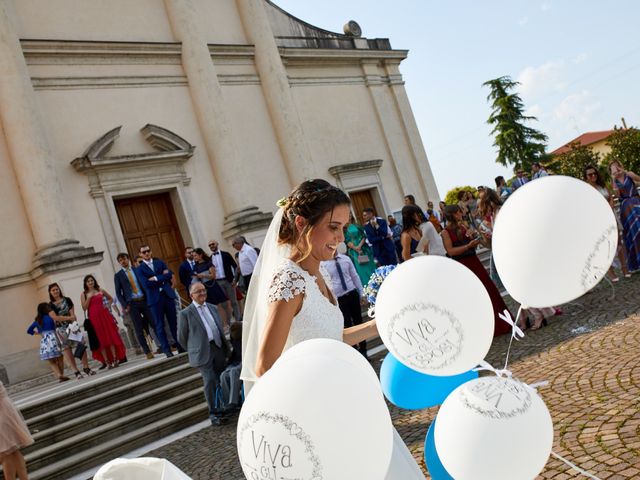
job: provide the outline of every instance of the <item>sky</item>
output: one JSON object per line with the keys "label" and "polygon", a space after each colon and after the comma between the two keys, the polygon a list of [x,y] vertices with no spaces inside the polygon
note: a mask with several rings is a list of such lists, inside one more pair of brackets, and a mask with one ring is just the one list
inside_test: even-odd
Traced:
{"label": "sky", "polygon": [[311,24],[332,31],[340,32],[348,19],[358,22],[365,38],[389,38],[393,49],[409,49],[409,57],[399,66],[441,198],[451,188],[461,185],[494,185],[494,176],[512,177],[512,171],[495,163],[496,154],[490,127],[486,122],[491,110],[486,98],[489,92],[482,82],[506,75],[522,83],[518,88],[528,114],[538,118],[529,125],[548,135],[548,151],[554,150],[585,132],[607,130],[620,125],[623,116],[628,126],[640,126],[640,37],[638,30],[640,3],[636,0],[597,1],[475,0],[273,0],[278,6]]}

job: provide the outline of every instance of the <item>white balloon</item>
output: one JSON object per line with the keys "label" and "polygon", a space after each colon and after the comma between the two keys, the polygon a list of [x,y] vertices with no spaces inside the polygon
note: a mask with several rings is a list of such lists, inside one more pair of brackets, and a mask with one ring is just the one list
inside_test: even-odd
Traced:
{"label": "white balloon", "polygon": [[494,328],[494,313],[490,298],[484,286],[472,271],[460,263],[446,257],[434,256],[421,256],[402,263],[389,274],[381,285],[375,304],[375,315],[381,339],[392,354],[407,367],[429,375],[447,376],[463,373],[478,365],[490,349]]}
{"label": "white balloon", "polygon": [[490,376],[472,380],[460,386],[447,397],[438,412],[434,435],[436,451],[446,470],[455,480],[532,480],[544,468],[552,448],[553,438],[553,426],[551,417],[545,404],[533,388],[514,379]]}
{"label": "white balloon", "polygon": [[346,361],[352,364],[355,368],[360,369],[361,373],[370,379],[376,387],[382,391],[380,383],[374,369],[364,356],[351,347],[342,342],[325,338],[317,338],[298,343],[284,352],[277,362],[289,361],[289,359],[295,359],[308,354],[321,354],[326,355]]}
{"label": "white balloon", "polygon": [[[366,478],[383,480],[390,463],[393,443],[393,429],[389,412],[379,388],[359,366],[357,361],[343,359],[350,354],[356,356],[361,354],[341,342],[332,341],[346,349],[338,358],[319,351],[313,342],[303,342],[295,355],[284,356],[258,381],[245,401],[238,420],[237,433],[238,453],[245,477],[250,480],[264,480],[287,478],[306,480]],[[304,343],[309,343],[310,352],[304,352]]]}
{"label": "white balloon", "polygon": [[529,182],[512,194],[503,206],[497,216],[492,241],[493,254],[497,270],[505,287],[512,297],[525,306],[543,308],[568,302],[587,292],[603,278],[612,263],[618,245],[618,234],[615,216],[608,203],[598,191],[583,181],[564,176],[549,176]]}

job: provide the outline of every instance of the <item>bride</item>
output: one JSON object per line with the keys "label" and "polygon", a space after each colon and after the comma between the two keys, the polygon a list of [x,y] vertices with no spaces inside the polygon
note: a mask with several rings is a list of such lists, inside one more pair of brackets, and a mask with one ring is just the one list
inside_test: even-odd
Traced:
{"label": "bride", "polygon": [[[343,317],[330,287],[331,282],[319,264],[336,256],[337,245],[344,240],[343,227],[349,222],[350,200],[346,193],[322,179],[304,181],[279,203],[281,208],[275,216],[265,238],[246,300],[243,342],[243,363],[241,377],[244,381],[245,394],[249,395],[252,386],[275,362],[283,352],[297,343],[314,338],[332,338],[353,345],[377,335],[375,319],[350,328],[343,328]],[[424,479],[422,473],[402,440],[394,429],[394,453],[386,479]]]}

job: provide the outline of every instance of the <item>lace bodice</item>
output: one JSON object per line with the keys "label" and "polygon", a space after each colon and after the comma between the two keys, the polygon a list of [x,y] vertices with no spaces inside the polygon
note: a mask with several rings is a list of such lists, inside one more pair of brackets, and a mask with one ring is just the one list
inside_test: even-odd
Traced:
{"label": "lace bodice", "polygon": [[[268,292],[268,299],[269,303],[281,300],[289,301],[298,295],[304,295],[301,309],[293,319],[290,331],[285,346],[285,350],[302,341],[318,338],[328,338],[342,341],[343,333],[343,317],[339,307],[327,299],[321,292],[316,282],[316,278],[308,273],[293,261],[287,260],[277,268]],[[328,287],[331,288],[331,282],[326,272],[321,266],[321,272]]]}

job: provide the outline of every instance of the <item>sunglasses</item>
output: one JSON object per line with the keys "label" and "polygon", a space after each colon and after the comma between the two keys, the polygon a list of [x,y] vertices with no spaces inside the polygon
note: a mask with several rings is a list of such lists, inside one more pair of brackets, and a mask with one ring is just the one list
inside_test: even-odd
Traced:
{"label": "sunglasses", "polygon": [[141,254],[145,254],[150,253],[151,250],[149,249],[145,249],[147,250],[141,250],[140,252]]}
{"label": "sunglasses", "polygon": [[595,176],[593,177],[597,176],[597,173],[596,172],[588,172],[586,175],[589,177]]}

